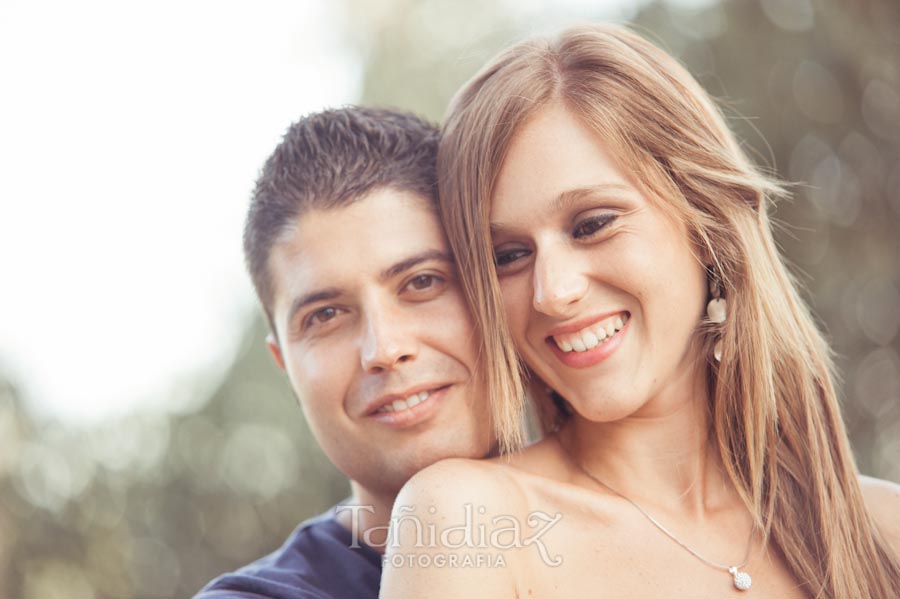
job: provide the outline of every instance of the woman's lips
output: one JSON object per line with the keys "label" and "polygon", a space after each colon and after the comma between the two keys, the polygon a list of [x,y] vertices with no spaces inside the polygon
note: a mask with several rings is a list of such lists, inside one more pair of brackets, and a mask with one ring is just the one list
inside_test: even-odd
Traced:
{"label": "woman's lips", "polygon": [[[629,312],[623,312],[616,315],[610,316],[578,331],[565,335],[558,335],[546,338],[545,341],[555,356],[566,365],[573,368],[586,368],[597,364],[609,358],[621,345],[630,325],[631,320]],[[601,332],[604,336],[600,340]]]}

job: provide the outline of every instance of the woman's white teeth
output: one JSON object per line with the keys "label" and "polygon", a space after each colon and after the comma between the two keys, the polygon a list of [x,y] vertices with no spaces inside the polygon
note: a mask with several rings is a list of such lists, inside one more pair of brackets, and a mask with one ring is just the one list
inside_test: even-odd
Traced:
{"label": "woman's white teeth", "polygon": [[567,353],[572,351],[583,352],[594,348],[603,343],[624,327],[628,319],[627,315],[623,316],[619,315],[602,323],[597,323],[575,333],[552,337],[560,350]]}
{"label": "woman's white teeth", "polygon": [[428,399],[430,392],[427,390],[411,395],[405,399],[397,399],[390,403],[383,406],[376,411],[378,412],[390,412],[401,411],[412,407]]}
{"label": "woman's white teeth", "polygon": [[588,332],[583,333],[581,337],[584,343],[585,349],[591,349],[599,345],[600,341],[597,335],[590,331],[586,331]]}

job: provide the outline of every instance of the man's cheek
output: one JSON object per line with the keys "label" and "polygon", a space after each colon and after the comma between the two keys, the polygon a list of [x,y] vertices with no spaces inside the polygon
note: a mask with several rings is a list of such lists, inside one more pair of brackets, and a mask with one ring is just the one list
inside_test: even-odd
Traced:
{"label": "man's cheek", "polygon": [[434,330],[437,326],[440,331],[453,337],[460,338],[474,334],[474,322],[461,295],[457,293],[445,295],[442,302],[433,302],[429,309],[434,319],[429,321],[429,330]]}
{"label": "man's cheek", "polygon": [[327,379],[334,376],[337,370],[342,368],[343,356],[338,356],[335,352],[321,351],[305,351],[297,361],[297,367],[298,383],[318,387],[322,386]]}

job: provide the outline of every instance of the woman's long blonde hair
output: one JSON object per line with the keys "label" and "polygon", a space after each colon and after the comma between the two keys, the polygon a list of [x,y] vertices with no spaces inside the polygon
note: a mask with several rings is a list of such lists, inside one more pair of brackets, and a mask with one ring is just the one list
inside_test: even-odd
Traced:
{"label": "woman's long blonde hair", "polygon": [[794,575],[814,597],[894,597],[900,588],[900,563],[874,525],[865,506],[835,391],[830,351],[775,246],[767,212],[772,199],[782,194],[781,186],[752,166],[709,96],[676,60],[626,28],[612,24],[571,28],[552,40],[533,39],[517,44],[494,59],[460,90],[450,107],[439,154],[441,208],[451,244],[460,264],[461,280],[482,336],[495,425],[505,450],[519,446],[524,382],[504,318],[489,232],[489,214],[495,183],[514,134],[528,118],[550,102],[560,102],[616,150],[619,160],[651,197],[664,198],[666,212],[685,223],[702,255],[709,257],[711,274],[722,282],[729,305],[728,322],[704,339],[709,356],[718,337],[723,341],[721,364],[710,363],[708,383],[715,440],[729,476],[768,539],[777,544]]}

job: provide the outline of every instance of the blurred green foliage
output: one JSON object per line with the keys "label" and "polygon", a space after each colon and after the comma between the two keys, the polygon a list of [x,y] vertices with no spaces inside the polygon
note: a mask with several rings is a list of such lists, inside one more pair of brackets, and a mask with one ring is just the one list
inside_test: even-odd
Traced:
{"label": "blurred green foliage", "polygon": [[205,390],[203,380],[185,391],[208,399],[200,409],[189,413],[132,415],[88,430],[66,430],[57,424],[30,422],[12,385],[0,387],[0,427],[5,445],[0,480],[0,597],[46,599],[188,597],[214,576],[273,550],[300,520],[326,508],[350,492],[346,481],[319,451],[282,376],[265,350],[263,322],[254,321],[228,374],[216,388]]}
{"label": "blurred green foliage", "polygon": [[[190,596],[209,579],[275,549],[299,521],[321,511],[348,493],[348,485],[320,453],[284,380],[264,349],[265,327],[257,317],[248,323],[241,349],[222,382],[184,381],[179,392],[193,407],[174,413],[136,414],[84,431],[33,418],[13,383],[0,381],[0,599],[82,599]],[[833,342],[841,372],[845,412],[862,471],[900,482],[900,208],[900,4],[891,1],[843,3],[838,0],[747,0],[688,9],[660,3],[647,4],[632,20],[636,27],[680,58],[720,102],[751,153],[785,180],[797,182],[793,200],[778,206],[779,241],[808,291],[808,298]],[[559,14],[515,18],[503,4],[470,1],[346,0],[347,40],[366,63],[363,102],[401,106],[439,120],[452,93],[499,48],[523,34],[558,23]]]}

